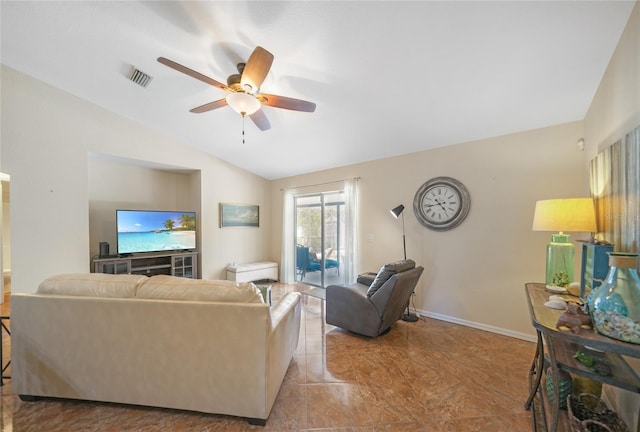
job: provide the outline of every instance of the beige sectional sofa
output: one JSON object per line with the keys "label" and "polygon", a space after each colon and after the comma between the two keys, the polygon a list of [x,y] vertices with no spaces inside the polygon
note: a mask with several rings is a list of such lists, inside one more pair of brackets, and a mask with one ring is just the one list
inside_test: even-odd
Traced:
{"label": "beige sectional sofa", "polygon": [[12,389],[25,400],[35,400],[39,397],[69,398],[179,409],[246,417],[253,424],[265,424],[298,343],[301,307],[299,293],[288,293],[270,308],[253,284],[227,281],[209,281],[160,276],[78,274],[57,276],[45,280],[34,294],[14,293],[11,297],[12,341]]}

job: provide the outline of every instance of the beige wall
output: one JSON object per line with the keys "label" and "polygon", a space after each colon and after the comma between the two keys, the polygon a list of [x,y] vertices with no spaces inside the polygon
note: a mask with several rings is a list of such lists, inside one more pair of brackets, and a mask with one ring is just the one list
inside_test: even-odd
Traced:
{"label": "beige wall", "polygon": [[[1,121],[1,171],[11,175],[11,242],[12,288],[13,292],[33,292],[42,279],[52,274],[87,271],[91,252],[89,221],[89,152],[201,172],[197,182],[190,178],[190,192],[198,194],[200,226],[202,277],[215,279],[224,278],[227,263],[262,260],[266,254],[271,200],[268,181],[183,144],[11,69],[2,66]],[[263,216],[260,229],[219,229],[218,224],[218,202],[252,203],[260,205]]]}
{"label": "beige wall", "polygon": [[[585,126],[585,151],[590,161],[602,149],[614,143],[640,124],[640,2],[637,2],[619,42],[584,120]],[[588,169],[587,163],[584,169]]]}
{"label": "beige wall", "polygon": [[[137,161],[133,161],[114,158],[105,158],[100,155],[90,155],[88,174],[89,204],[89,223],[90,253],[92,257],[99,253],[99,242],[104,241],[110,243],[110,253],[117,253],[117,234],[115,213],[117,209],[148,210],[193,211],[200,216],[200,172],[177,172],[166,169],[150,168],[137,165]],[[195,186],[191,183],[191,176],[196,177]],[[198,245],[202,239],[198,239]]]}
{"label": "beige wall", "polygon": [[[540,199],[583,196],[586,180],[583,176],[584,153],[576,149],[575,142],[583,135],[582,122],[575,122],[557,126],[334,169],[272,182],[273,220],[281,220],[282,193],[279,189],[356,177],[360,177],[360,240],[362,255],[360,271],[377,271],[384,263],[402,258],[401,225],[390,215],[389,210],[399,204],[404,204],[407,241],[407,255],[426,268],[416,291],[416,307],[423,313],[449,320],[522,337],[533,334],[528,315],[524,293],[524,282],[544,281],[546,248],[551,233],[532,232],[531,227],[535,201]],[[413,212],[412,205],[415,193],[422,183],[435,176],[451,176],[463,182],[469,190],[472,201],[470,213],[465,222],[456,229],[446,232],[430,231],[419,224]],[[280,257],[281,227],[274,224],[271,238],[271,256]]]}
{"label": "beige wall", "polygon": [[[636,2],[634,9],[586,116],[585,121],[585,152],[588,157],[583,170],[587,173],[589,168],[588,161],[595,157],[599,151],[620,139],[634,128],[640,126],[640,2]],[[606,399],[623,418],[630,427],[637,425],[640,402],[640,396],[630,392],[605,386],[603,393]],[[640,360],[632,359],[635,370],[640,373]]]}

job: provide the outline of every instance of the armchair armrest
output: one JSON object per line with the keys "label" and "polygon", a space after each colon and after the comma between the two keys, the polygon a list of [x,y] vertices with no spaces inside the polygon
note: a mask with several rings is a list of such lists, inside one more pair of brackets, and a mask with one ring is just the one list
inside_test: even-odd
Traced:
{"label": "armchair armrest", "polygon": [[368,286],[361,284],[346,285],[348,286],[331,285],[326,288],[326,322],[349,330],[357,333],[372,337],[377,336],[377,331],[381,321],[381,317],[375,306],[366,295]]}
{"label": "armchair armrest", "polygon": [[270,311],[271,313],[272,329],[277,329],[281,325],[285,325],[281,323],[284,319],[288,319],[288,315],[292,314],[291,310],[294,310],[293,314],[297,313],[296,308],[299,308],[299,303],[301,298],[301,294],[293,292],[295,293],[286,293],[281,300],[276,303],[272,306]]}
{"label": "armchair armrest", "polygon": [[375,279],[377,274],[372,272],[369,272],[358,275],[357,280],[358,283],[361,284],[366,285],[367,287],[371,286],[371,285]]}
{"label": "armchair armrest", "polygon": [[267,374],[265,378],[267,382],[267,399],[264,412],[260,419],[266,420],[276,399],[282,381],[285,375],[298,344],[301,316],[301,294],[294,292],[289,292],[270,309],[272,327],[268,340]]}

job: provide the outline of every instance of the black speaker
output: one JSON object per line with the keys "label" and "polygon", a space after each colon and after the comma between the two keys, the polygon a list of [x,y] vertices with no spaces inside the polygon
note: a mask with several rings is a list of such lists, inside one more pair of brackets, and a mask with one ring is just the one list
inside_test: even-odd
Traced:
{"label": "black speaker", "polygon": [[108,257],[110,253],[109,249],[110,249],[109,243],[107,242],[99,242],[99,255],[101,258],[104,257]]}

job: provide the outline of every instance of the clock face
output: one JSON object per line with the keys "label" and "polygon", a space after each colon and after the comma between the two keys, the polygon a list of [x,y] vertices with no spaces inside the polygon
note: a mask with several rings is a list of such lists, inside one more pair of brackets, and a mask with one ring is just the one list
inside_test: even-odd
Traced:
{"label": "clock face", "polygon": [[456,189],[444,184],[437,184],[426,190],[421,200],[421,203],[424,216],[433,223],[442,223],[451,219],[460,211],[461,205],[460,195]]}
{"label": "clock face", "polygon": [[421,224],[430,229],[438,231],[443,231],[451,229],[459,225],[466,217],[470,208],[470,197],[466,188],[461,182],[449,177],[437,177],[428,181],[419,188],[414,199],[414,212]]}

